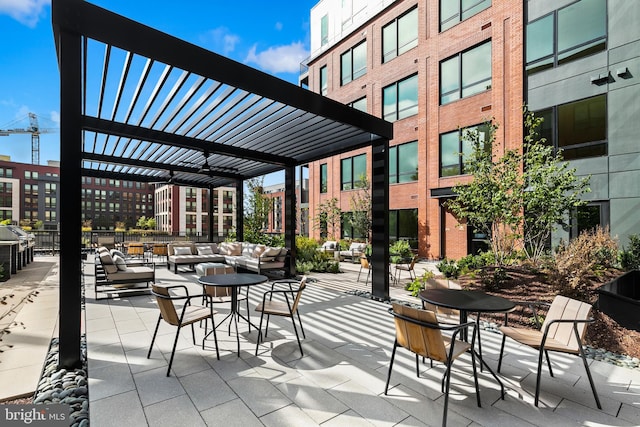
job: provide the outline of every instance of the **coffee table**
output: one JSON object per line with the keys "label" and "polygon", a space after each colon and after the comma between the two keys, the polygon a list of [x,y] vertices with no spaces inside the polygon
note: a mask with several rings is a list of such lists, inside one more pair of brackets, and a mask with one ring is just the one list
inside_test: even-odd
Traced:
{"label": "coffee table", "polygon": [[[205,287],[209,286],[220,287],[229,287],[232,291],[232,296],[230,312],[218,325],[222,324],[227,318],[231,318],[230,322],[234,322],[236,331],[238,356],[240,352],[240,344],[237,321],[238,317],[242,317],[250,326],[252,325],[257,329],[256,325],[253,325],[248,317],[243,316],[238,310],[237,297],[239,288],[246,286],[252,286],[267,282],[268,276],[250,273],[236,273],[234,274],[218,274],[202,276],[197,281]],[[204,339],[206,339],[213,331],[208,333]]]}

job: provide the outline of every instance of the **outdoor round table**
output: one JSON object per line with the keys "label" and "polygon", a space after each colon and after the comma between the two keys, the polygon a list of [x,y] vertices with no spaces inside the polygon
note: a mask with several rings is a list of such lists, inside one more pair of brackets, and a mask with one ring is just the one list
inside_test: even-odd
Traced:
{"label": "outdoor round table", "polygon": [[[205,287],[209,286],[222,287],[228,287],[232,289],[231,311],[218,325],[222,324],[229,316],[235,324],[238,350],[238,356],[240,352],[240,343],[238,329],[237,318],[241,317],[247,321],[249,325],[253,325],[248,317],[242,316],[238,310],[237,297],[239,288],[246,286],[251,286],[260,284],[268,281],[268,277],[263,275],[248,273],[237,273],[233,274],[219,274],[202,276],[197,281]],[[204,338],[205,340],[211,332]],[[258,329],[254,324],[253,326]]]}
{"label": "outdoor round table", "polygon": [[[460,316],[460,324],[467,323],[467,316],[469,312],[477,313],[476,320],[476,330],[478,334],[478,352],[482,361],[482,354],[480,334],[480,313],[507,313],[511,311],[515,308],[515,303],[502,297],[487,294],[484,292],[476,290],[470,290],[448,289],[437,288],[422,291],[419,295],[422,301],[441,307],[459,310]],[[463,339],[467,340],[467,333],[466,329],[462,331],[463,335]],[[483,364],[488,367],[483,360]]]}

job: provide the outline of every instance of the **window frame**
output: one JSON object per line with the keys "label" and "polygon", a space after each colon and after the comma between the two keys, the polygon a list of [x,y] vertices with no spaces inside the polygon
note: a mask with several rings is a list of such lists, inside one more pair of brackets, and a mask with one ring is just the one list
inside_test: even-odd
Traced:
{"label": "window frame", "polygon": [[[341,185],[340,187],[341,191],[349,191],[358,189],[362,187],[362,181],[358,180],[355,176],[354,170],[355,160],[359,159],[364,158],[364,168],[365,166],[364,174],[367,174],[367,163],[366,153],[357,155],[341,159],[340,163],[340,167]],[[345,167],[344,169],[345,162],[348,162],[350,166],[350,175],[351,175],[349,180],[345,180]],[[349,184],[349,188],[345,188],[345,184]]]}
{"label": "window frame", "polygon": [[328,165],[327,163],[324,163],[320,164],[320,193],[325,195],[328,191]]}
{"label": "window frame", "polygon": [[320,31],[321,47],[326,45],[327,43],[328,45],[329,29],[328,14],[326,14],[321,17],[320,22]]}
{"label": "window frame", "polygon": [[[367,111],[367,98],[368,97],[364,96],[353,101],[348,104],[347,105],[355,109],[366,113]],[[357,104],[362,101],[364,101],[364,109],[360,108],[358,108]]]}
{"label": "window frame", "polygon": [[[418,114],[419,102],[418,87],[419,83],[418,78],[418,73],[415,73],[388,85],[382,88],[382,106],[383,110],[382,115],[382,119],[393,122],[404,119]],[[401,116],[400,105],[400,85],[414,78],[416,79],[416,83],[415,104],[409,108],[405,108],[401,111],[413,110],[415,107],[415,113]],[[385,109],[387,104],[386,99],[386,89],[394,88],[395,95],[394,110],[391,112],[386,112]],[[391,117],[392,113],[394,117]],[[390,116],[388,119],[387,116]]]}
{"label": "window frame", "polygon": [[[417,140],[415,140],[389,147],[389,184],[401,184],[414,182],[418,181],[418,147],[419,145]],[[416,160],[416,169],[410,173],[401,171],[401,160],[406,154],[401,156],[399,154],[402,148],[407,149],[409,145],[415,146],[415,153],[411,156],[407,156]],[[413,176],[415,173],[415,179],[401,180],[401,177],[408,175]],[[392,156],[395,160],[395,164],[392,164]]]}
{"label": "window frame", "polygon": [[[441,106],[491,90],[493,81],[492,58],[493,50],[491,37],[489,39],[468,48],[440,61],[439,66],[439,101]],[[469,83],[464,81],[465,63],[464,58],[473,53],[477,53],[476,49],[482,48],[488,45],[491,51],[489,57],[489,77]],[[457,68],[456,72],[457,78],[457,84],[456,88],[443,93],[443,67],[453,60],[457,60]],[[479,85],[486,88],[467,94],[464,91]],[[456,98],[449,99],[450,95],[457,95]],[[484,83],[489,82],[489,84]]]}
{"label": "window frame", "polygon": [[[367,40],[365,39],[360,42],[341,54],[340,57],[340,79],[341,87],[367,74],[367,48],[366,44]],[[355,51],[362,48],[364,49],[364,65],[356,70],[354,58],[356,58]],[[345,70],[345,65],[344,58],[349,58],[348,70]]]}
{"label": "window frame", "polygon": [[[603,2],[605,14],[596,14],[597,17],[604,16],[604,35],[593,38],[559,51],[559,41],[561,34],[559,22],[559,15],[571,8],[587,0],[578,0],[561,8],[555,10],[532,21],[526,23],[525,30],[525,44],[529,47],[529,31],[531,27],[541,23],[546,19],[551,19],[552,36],[551,43],[551,53],[540,57],[533,60],[529,60],[529,53],[525,51],[525,70],[527,75],[531,75],[544,70],[557,67],[564,64],[607,50],[608,38],[607,0],[593,0]],[[564,58],[563,55],[569,55]],[[584,47],[585,49],[579,50]]]}
{"label": "window frame", "polygon": [[[487,9],[492,6],[492,0],[478,0],[473,4],[463,10],[463,2],[466,0],[457,0],[457,8],[457,12],[443,20],[442,13],[442,5],[444,1],[450,5],[456,0],[439,0],[439,31],[443,32]],[[487,4],[483,7],[477,8],[484,3]]]}
{"label": "window frame", "polygon": [[[389,222],[389,227],[388,234],[390,243],[393,243],[399,240],[405,240],[409,242],[410,246],[414,249],[418,249],[418,240],[419,236],[418,225],[418,208],[410,208],[408,209],[397,209],[389,210],[388,220]],[[409,214],[415,219],[415,236],[400,236],[402,227],[401,225],[405,223],[401,219],[401,212]],[[391,230],[394,225],[395,230]],[[412,222],[414,221],[410,220],[408,221]]]}
{"label": "window frame", "polygon": [[[477,129],[481,127],[488,127],[487,123],[482,123],[473,125],[447,132],[441,133],[439,136],[439,166],[438,168],[439,178],[447,178],[465,175],[465,159],[468,154],[465,150],[465,143],[468,147],[467,148],[471,150],[473,149],[469,141],[464,138],[465,133],[473,129]],[[446,135],[451,135],[456,133],[457,137],[458,148],[457,155],[458,160],[457,169],[458,173],[443,175],[443,156],[442,137]],[[488,129],[485,132],[487,137],[489,136]],[[446,166],[453,167],[453,164]]]}
{"label": "window frame", "polygon": [[[416,47],[417,47],[419,38],[418,29],[418,10],[417,6],[415,6],[382,27],[381,31],[382,55],[381,62],[384,64]],[[406,17],[415,12],[416,37],[408,43],[403,46],[399,46],[400,40],[401,20]],[[391,28],[393,26],[394,30],[395,44],[393,51],[385,52],[385,29]],[[409,47],[404,47],[410,44],[412,45]]]}
{"label": "window frame", "polygon": [[319,91],[321,95],[326,96],[328,92],[328,72],[327,65],[323,65],[319,70],[319,81],[320,91]]}
{"label": "window frame", "polygon": [[601,200],[599,201],[590,201],[583,206],[573,209],[571,213],[571,218],[569,232],[569,239],[571,240],[579,236],[579,233],[586,230],[586,228],[580,229],[579,218],[578,211],[582,208],[586,208],[599,207],[599,225],[604,228],[605,227],[610,226],[610,201],[606,200]]}

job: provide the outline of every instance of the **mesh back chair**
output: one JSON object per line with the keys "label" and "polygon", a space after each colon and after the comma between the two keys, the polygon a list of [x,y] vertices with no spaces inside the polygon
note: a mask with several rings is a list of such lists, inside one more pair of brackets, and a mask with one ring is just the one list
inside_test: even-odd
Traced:
{"label": "mesh back chair", "polygon": [[[296,325],[295,318],[297,316],[303,338],[306,338],[298,309],[298,307],[302,293],[306,286],[307,277],[303,276],[299,282],[291,279],[285,279],[272,282],[271,290],[264,293],[262,303],[257,306],[255,310],[261,312],[261,317],[258,332],[258,337],[256,345],[256,354],[257,356],[262,334],[262,326],[264,315],[267,314],[267,319],[264,336],[267,337],[270,316],[273,315],[291,318],[301,354],[304,355]],[[288,289],[284,289],[278,290],[274,288],[279,285],[288,285]],[[273,300],[274,295],[282,296],[277,300]],[[293,285],[297,285],[297,290]]]}
{"label": "mesh back chair", "polygon": [[[155,341],[161,320],[163,320],[169,324],[177,327],[176,333],[166,376],[170,376],[170,372],[179,335],[180,329],[184,326],[190,325],[192,330],[193,344],[196,345],[195,338],[194,323],[205,320],[205,334],[206,332],[206,321],[210,319],[212,323],[217,360],[219,360],[219,354],[216,334],[215,329],[214,316],[217,312],[213,310],[211,305],[207,307],[196,305],[191,305],[191,299],[196,298],[201,298],[203,295],[197,295],[189,296],[186,286],[178,285],[152,284],[152,293],[156,298],[160,313],[148,353],[147,358],[149,358]],[[170,289],[180,289],[184,291],[184,295],[171,295]],[[177,310],[174,304],[175,300],[184,300],[184,304],[182,308]],[[204,349],[204,339],[201,347]]]}
{"label": "mesh back chair", "polygon": [[411,280],[415,280],[416,277],[414,268],[418,258],[417,255],[412,257],[410,263],[406,264],[397,264],[395,267],[395,272],[396,274],[395,281],[398,282],[402,271],[406,271],[409,273],[410,277]]}
{"label": "mesh back chair", "polygon": [[[446,427],[451,370],[451,366],[454,360],[467,351],[471,350],[472,363],[476,393],[477,403],[480,408],[481,404],[479,390],[475,354],[473,350],[476,334],[474,321],[459,325],[439,325],[435,312],[413,308],[393,302],[389,312],[394,316],[396,333],[384,394],[387,394],[397,346],[403,347],[416,354],[416,373],[419,378],[419,356],[425,357],[446,364],[446,369],[442,384],[442,391],[445,395],[443,419],[442,425]],[[472,343],[466,343],[455,338],[462,329],[473,327]],[[453,331],[451,338],[443,335],[441,331]]]}
{"label": "mesh back chair", "polygon": [[536,303],[530,304],[537,326],[540,326],[536,307],[543,306],[549,306],[547,314],[540,330],[533,330],[504,326],[500,328],[503,334],[498,367],[498,372],[500,372],[505,342],[508,336],[518,342],[539,350],[535,397],[535,405],[538,406],[542,364],[544,352],[551,377],[554,377],[549,357],[548,351],[555,351],[564,353],[577,354],[581,356],[598,409],[602,409],[584,352],[582,341],[586,332],[586,325],[594,321],[589,315],[592,308],[590,304],[558,295],[554,299],[552,304],[544,303]]}
{"label": "mesh back chair", "polygon": [[361,273],[362,273],[363,268],[367,270],[367,276],[366,280],[365,285],[367,284],[371,273],[371,266],[369,261],[367,257],[363,255],[363,256],[360,257],[360,264],[361,264],[357,280],[359,283]]}

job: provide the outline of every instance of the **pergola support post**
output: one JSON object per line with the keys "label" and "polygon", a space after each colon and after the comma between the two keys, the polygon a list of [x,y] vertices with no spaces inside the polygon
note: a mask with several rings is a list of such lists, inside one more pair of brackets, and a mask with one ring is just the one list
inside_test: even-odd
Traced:
{"label": "pergola support post", "polygon": [[295,240],[296,236],[296,222],[297,218],[296,211],[297,203],[295,185],[295,166],[289,166],[285,168],[285,188],[284,207],[285,213],[284,226],[285,234],[284,232],[285,247],[289,248],[290,253],[288,269],[285,271],[285,275],[289,277],[295,277],[296,273],[296,244]]}
{"label": "pergola support post", "polygon": [[236,241],[244,241],[244,217],[243,213],[244,209],[244,184],[243,180],[236,180],[236,204],[235,208],[236,220]]}
{"label": "pergola support post", "polygon": [[210,186],[208,188],[208,200],[209,210],[207,220],[208,218],[208,228],[209,232],[208,241],[213,242],[218,240],[217,230],[214,230],[214,214],[215,210],[214,203],[214,188]]}
{"label": "pergola support post", "polygon": [[80,35],[63,30],[59,34],[58,47],[60,74],[61,112],[60,131],[61,146],[60,159],[60,184],[59,189],[60,205],[66,219],[60,222],[59,326],[59,368],[75,368],[81,366],[81,296],[82,261],[81,256],[81,184],[82,176],[81,167],[82,137],[81,109],[82,103],[82,44]]}
{"label": "pergola support post", "polygon": [[372,168],[371,193],[372,235],[371,239],[372,251],[371,259],[372,267],[372,294],[375,299],[389,300],[389,243],[388,222],[389,200],[389,181],[387,172],[389,144],[389,140],[380,138],[374,141],[372,145]]}

